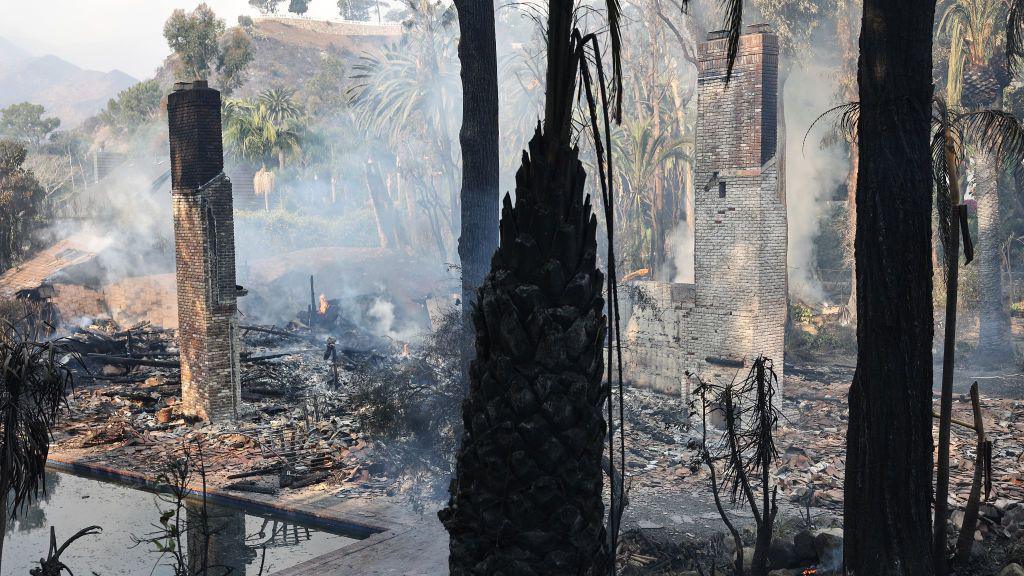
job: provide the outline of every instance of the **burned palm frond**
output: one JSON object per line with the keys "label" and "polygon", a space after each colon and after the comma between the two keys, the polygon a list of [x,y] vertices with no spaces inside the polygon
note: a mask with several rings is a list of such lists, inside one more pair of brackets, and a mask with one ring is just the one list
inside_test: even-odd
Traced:
{"label": "burned palm frond", "polygon": [[942,267],[943,281],[947,282],[948,270],[948,259],[950,255],[952,215],[954,211],[950,197],[950,183],[948,177],[946,152],[947,142],[944,130],[937,130],[933,135],[931,141],[931,160],[933,185],[935,189],[935,207],[938,220],[938,235],[947,259],[947,265]]}
{"label": "burned palm frond", "polygon": [[[753,515],[756,527],[756,540],[752,566],[755,573],[766,573],[767,555],[772,539],[772,529],[778,512],[776,487],[770,487],[771,470],[778,458],[779,452],[774,437],[781,414],[776,405],[775,396],[778,381],[771,359],[760,356],[753,362],[746,378],[740,382],[717,385],[698,379],[692,403],[700,402],[699,408],[702,420],[702,440],[699,450],[702,462],[709,470],[711,490],[720,514],[736,541],[737,546],[736,573],[743,576],[742,539],[721,505],[721,493],[729,492],[733,503],[744,502]],[[719,412],[723,428],[717,438],[712,439],[708,432],[708,417],[714,411]]]}
{"label": "burned palm frond", "polygon": [[1019,70],[1021,60],[1024,55],[1024,1],[1020,0],[1011,0],[1007,18],[1006,31],[1006,40],[1005,40],[1007,63],[1011,74],[1016,74]]}
{"label": "burned palm frond", "polygon": [[57,547],[55,528],[51,525],[50,532],[50,541],[48,554],[45,560],[40,559],[40,566],[29,571],[30,576],[61,576],[66,570],[69,574],[73,574],[70,568],[61,562],[60,555],[72,544],[79,539],[86,536],[99,534],[102,530],[101,526],[92,525],[81,530],[66,540],[61,546]]}
{"label": "burned palm frond", "polygon": [[860,106],[859,102],[848,102],[829,109],[818,116],[809,126],[804,135],[801,146],[802,153],[805,150],[807,139],[815,126],[820,122],[826,120],[830,121],[830,127],[821,141],[820,148],[826,148],[832,146],[844,140],[855,146],[857,141]]}
{"label": "burned palm frond", "polygon": [[727,56],[728,60],[726,80],[727,82],[731,79],[734,65],[738,52],[739,46],[739,41],[742,30],[742,22],[743,0],[721,0],[723,6],[725,11],[725,28],[728,32],[728,49]]}
{"label": "burned palm frond", "polygon": [[2,438],[0,449],[0,490],[4,493],[13,493],[13,505],[11,510],[2,511],[3,517],[12,516],[36,495],[41,486],[49,448],[50,433],[73,382],[72,371],[59,360],[69,352],[60,344],[52,342],[37,342],[10,326],[4,338],[0,338],[0,431]]}
{"label": "burned palm frond", "polygon": [[[724,30],[728,32],[728,48],[727,52],[728,58],[727,73],[726,77],[727,81],[731,79],[734,63],[738,52],[739,44],[739,40],[742,30],[743,8],[743,0],[719,0],[721,7],[725,13],[724,18]],[[679,0],[679,6],[682,12],[686,13],[690,4],[691,0]]]}

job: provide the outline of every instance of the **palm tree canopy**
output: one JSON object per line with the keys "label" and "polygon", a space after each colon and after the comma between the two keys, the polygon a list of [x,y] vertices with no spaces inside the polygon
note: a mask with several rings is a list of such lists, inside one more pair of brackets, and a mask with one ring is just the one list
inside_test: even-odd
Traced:
{"label": "palm tree canopy", "polygon": [[[1016,170],[1024,169],[1024,122],[1012,114],[1001,110],[973,110],[951,105],[942,97],[936,95],[933,99],[931,148],[933,179],[936,192],[936,207],[940,221],[939,232],[943,247],[948,246],[948,234],[952,210],[950,205],[946,161],[944,157],[948,133],[958,164],[962,163],[971,147],[983,149],[1002,162]],[[850,102],[835,107],[821,114],[810,126],[804,137],[804,142],[818,121],[831,119],[833,131],[823,142],[824,146],[836,141],[839,135],[843,135],[852,141],[856,141],[860,108],[858,102]]]}
{"label": "palm tree canopy", "polygon": [[49,448],[50,432],[66,394],[72,383],[71,371],[57,361],[57,354],[64,354],[59,345],[32,341],[22,332],[9,327],[0,338],[0,432],[2,439],[0,446],[0,494],[13,493],[14,504],[9,513],[13,514],[36,495],[40,489]]}

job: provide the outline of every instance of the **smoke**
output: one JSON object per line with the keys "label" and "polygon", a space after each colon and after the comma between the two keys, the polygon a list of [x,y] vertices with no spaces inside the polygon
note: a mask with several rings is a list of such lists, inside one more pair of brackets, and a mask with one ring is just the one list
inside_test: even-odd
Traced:
{"label": "smoke", "polygon": [[817,274],[815,239],[828,208],[827,201],[843,182],[848,171],[848,161],[840,148],[834,147],[822,149],[819,145],[823,131],[831,128],[824,120],[817,125],[803,146],[805,132],[819,115],[835,105],[836,85],[830,64],[814,60],[794,67],[786,83],[784,96],[787,128],[785,177],[786,181],[788,228],[788,259],[790,292],[798,298],[812,302],[822,302],[826,297]]}
{"label": "smoke", "polygon": [[379,336],[385,336],[394,340],[405,341],[413,339],[419,332],[416,327],[407,325],[402,329],[398,331],[396,321],[395,304],[389,300],[379,297],[374,300],[367,313],[367,317],[371,320],[370,331]]}
{"label": "smoke", "polygon": [[165,178],[167,162],[133,159],[125,162],[108,177],[80,192],[80,209],[92,216],[79,220],[58,220],[45,233],[47,239],[53,241],[73,235],[90,251],[98,254],[93,262],[63,271],[60,276],[66,281],[78,281],[88,284],[104,285],[126,278],[174,272],[173,224],[171,215],[169,178]]}
{"label": "smoke", "polygon": [[690,221],[680,221],[670,234],[668,238],[668,246],[672,258],[673,270],[672,283],[694,283],[694,232]]}

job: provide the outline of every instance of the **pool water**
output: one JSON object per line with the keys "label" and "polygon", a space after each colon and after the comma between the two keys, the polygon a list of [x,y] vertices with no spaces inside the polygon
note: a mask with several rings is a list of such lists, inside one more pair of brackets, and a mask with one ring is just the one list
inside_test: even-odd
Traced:
{"label": "pool water", "polygon": [[[167,497],[124,486],[48,470],[46,474],[46,494],[25,509],[14,522],[9,521],[3,547],[2,575],[27,575],[48,552],[50,525],[55,526],[58,545],[89,524],[103,527],[101,534],[86,536],[74,542],[61,556],[61,561],[79,576],[174,576],[176,563],[200,562],[205,548],[207,575],[212,576],[266,576],[355,542],[357,538],[314,529],[296,523],[250,514],[241,509],[207,503],[204,524],[201,502],[189,500],[179,516],[169,515],[166,526],[161,525],[161,512],[175,510],[175,503],[166,501]],[[177,517],[182,537],[167,539],[167,526],[174,526]],[[182,552],[178,560],[173,553],[157,551],[158,541],[162,547]]]}

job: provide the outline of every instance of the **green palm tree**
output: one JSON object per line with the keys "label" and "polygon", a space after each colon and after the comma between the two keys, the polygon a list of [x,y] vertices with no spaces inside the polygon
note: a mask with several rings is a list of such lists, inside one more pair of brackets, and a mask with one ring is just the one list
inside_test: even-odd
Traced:
{"label": "green palm tree", "polygon": [[[23,332],[7,324],[0,336],[0,429],[0,492],[0,561],[7,520],[14,517],[38,494],[43,482],[50,441],[50,433],[72,382],[72,372],[58,362],[57,356],[65,353],[58,344],[34,342]],[[12,504],[8,509],[8,495],[12,495]]]}
{"label": "green palm tree", "polygon": [[664,230],[665,223],[655,197],[654,180],[659,177],[659,171],[673,162],[689,162],[692,158],[692,141],[684,138],[675,138],[669,133],[656,130],[654,124],[661,119],[649,117],[625,121],[621,129],[613,131],[613,150],[618,167],[619,194],[617,198],[616,210],[622,210],[616,216],[622,227],[621,233],[626,240],[621,253],[624,262],[634,262],[637,267],[645,267],[653,271],[659,259],[656,253],[664,252],[666,247],[657,243],[654,239],[665,237],[671,230]]}
{"label": "green palm tree", "polygon": [[397,157],[401,167],[403,187],[407,192],[412,188],[418,206],[430,221],[427,225],[445,258],[452,252],[460,231],[459,150],[452,145],[461,119],[461,94],[455,32],[456,14],[453,5],[427,0],[406,0],[405,7],[407,16],[402,24],[407,31],[400,43],[363,55],[353,67],[353,84],[348,93],[357,123],[366,131],[383,141],[386,148]]}
{"label": "green palm tree", "polygon": [[[947,7],[939,22],[939,32],[950,39],[950,53],[947,65],[946,99],[951,106],[973,109],[1002,109],[1002,93],[1009,82],[1008,66],[1002,52],[1013,44],[1016,32],[1011,30],[1018,18],[1021,2],[1014,0],[956,0]],[[999,234],[1001,211],[998,182],[1002,163],[986,146],[974,146],[969,163],[975,184],[973,192],[977,200],[978,240],[977,244],[980,291],[979,333],[975,360],[985,364],[1003,364],[1012,358],[1010,319],[1003,295]],[[1007,26],[1007,37],[996,33],[1001,25]]]}
{"label": "green palm tree", "polygon": [[276,90],[267,90],[254,99],[242,100],[229,100],[225,102],[223,111],[224,137],[229,153],[241,158],[260,163],[265,167],[268,159],[276,156],[278,169],[284,168],[287,156],[297,156],[302,150],[302,112],[293,102],[289,93]]}

